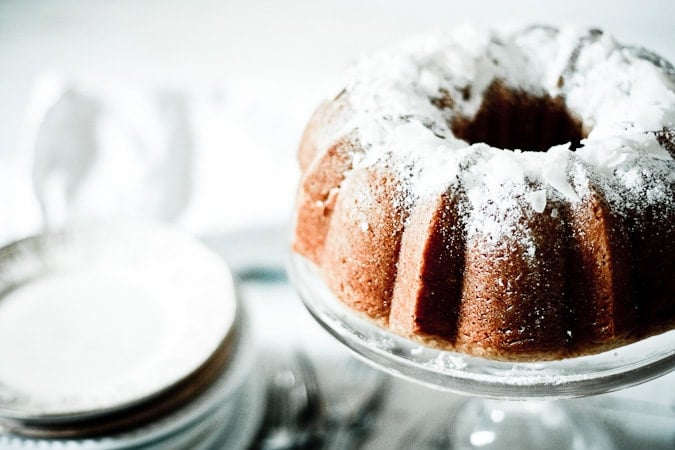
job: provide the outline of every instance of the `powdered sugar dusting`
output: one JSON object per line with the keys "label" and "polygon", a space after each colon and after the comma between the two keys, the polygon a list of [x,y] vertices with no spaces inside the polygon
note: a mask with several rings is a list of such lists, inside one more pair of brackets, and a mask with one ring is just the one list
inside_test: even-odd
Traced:
{"label": "powdered sugar dusting", "polygon": [[[551,202],[561,199],[575,203],[588,194],[588,183],[580,179],[590,174],[613,203],[673,202],[673,158],[652,133],[675,128],[675,80],[666,62],[656,63],[639,51],[619,44],[610,36],[595,30],[561,29],[535,26],[516,33],[490,32],[467,26],[448,33],[437,33],[420,36],[364,60],[353,69],[346,82],[345,96],[351,116],[336,133],[344,136],[356,129],[355,137],[364,153],[355,157],[355,170],[387,159],[404,186],[402,204],[412,205],[415,199],[443,191],[453,184],[461,187],[470,203],[473,226],[495,236],[513,232],[502,221],[492,223],[489,214],[477,214],[490,202],[506,206],[528,205],[535,213],[543,213]],[[484,144],[470,144],[454,136],[450,124],[455,117],[472,117],[481,106],[485,89],[496,80],[500,80],[512,88],[538,95],[561,96],[572,113],[579,117],[588,134],[580,149],[571,150],[569,144],[557,145],[541,153],[497,149]]]}

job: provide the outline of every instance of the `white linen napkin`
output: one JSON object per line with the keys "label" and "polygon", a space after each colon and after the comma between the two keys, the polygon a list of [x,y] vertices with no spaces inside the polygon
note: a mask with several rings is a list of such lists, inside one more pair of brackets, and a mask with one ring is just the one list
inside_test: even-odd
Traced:
{"label": "white linen napkin", "polygon": [[195,233],[221,233],[238,228],[284,222],[290,217],[296,174],[294,153],[307,113],[285,108],[286,101],[279,94],[250,86],[185,85],[161,86],[146,82],[124,82],[105,80],[75,80],[47,73],[37,80],[28,108],[19,151],[0,166],[0,238],[2,242],[47,228],[56,229],[73,222],[107,219],[146,219],[175,223]]}
{"label": "white linen napkin", "polygon": [[[61,226],[68,222],[85,218],[89,219],[137,217],[168,221],[175,220],[186,207],[192,187],[193,141],[188,116],[186,93],[163,91],[148,93],[134,88],[118,87],[96,92],[86,86],[68,85],[56,78],[46,78],[37,87],[34,113],[40,120],[29,143],[33,154],[32,183],[43,217],[48,226]],[[52,100],[43,103],[42,99]]]}

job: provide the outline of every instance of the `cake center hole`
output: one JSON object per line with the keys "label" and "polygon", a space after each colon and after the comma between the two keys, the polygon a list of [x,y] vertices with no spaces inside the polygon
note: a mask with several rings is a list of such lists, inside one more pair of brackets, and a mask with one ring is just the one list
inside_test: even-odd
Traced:
{"label": "cake center hole", "polygon": [[581,139],[585,138],[580,121],[571,115],[562,99],[545,96],[541,97],[508,88],[498,81],[492,83],[485,93],[483,102],[474,118],[456,118],[451,125],[454,135],[470,143],[485,143],[491,146],[506,149],[519,149],[525,151],[547,151],[550,147],[571,142],[571,149],[579,148]]}

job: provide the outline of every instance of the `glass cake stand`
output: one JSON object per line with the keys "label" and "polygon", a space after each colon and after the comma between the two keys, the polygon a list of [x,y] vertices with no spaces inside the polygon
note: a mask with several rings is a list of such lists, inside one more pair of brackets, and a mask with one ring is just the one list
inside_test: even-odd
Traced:
{"label": "glass cake stand", "polygon": [[[307,309],[316,320],[339,341],[372,365],[391,374],[440,390],[473,396],[460,410],[449,415],[451,435],[435,448],[612,448],[611,440],[602,430],[602,426],[589,417],[583,417],[583,411],[571,411],[560,403],[548,400],[582,397],[614,391],[645,382],[675,369],[675,331],[667,332],[632,344],[599,354],[547,362],[509,362],[495,361],[427,347],[381,328],[339,302],[325,284],[314,264],[293,252],[289,262],[289,274]],[[514,402],[509,400],[529,400],[524,402]]]}

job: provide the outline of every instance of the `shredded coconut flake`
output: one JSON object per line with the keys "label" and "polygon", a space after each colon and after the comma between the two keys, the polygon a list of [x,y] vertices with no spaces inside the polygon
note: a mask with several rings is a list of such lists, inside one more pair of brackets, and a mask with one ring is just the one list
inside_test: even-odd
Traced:
{"label": "shredded coconut flake", "polygon": [[526,194],[526,198],[532,207],[536,212],[541,213],[545,210],[547,197],[546,196],[546,191],[542,189]]}

